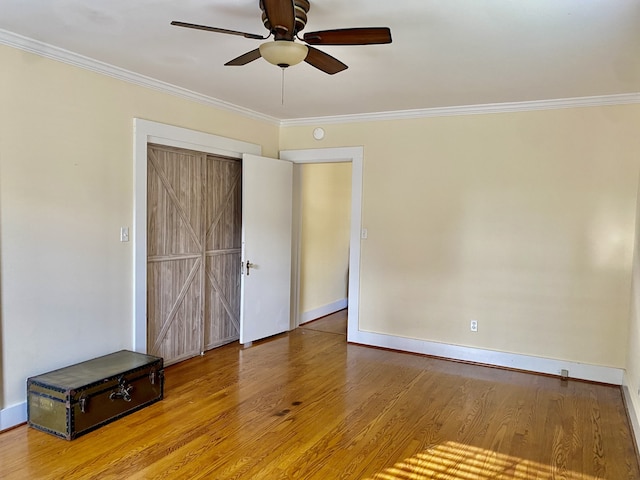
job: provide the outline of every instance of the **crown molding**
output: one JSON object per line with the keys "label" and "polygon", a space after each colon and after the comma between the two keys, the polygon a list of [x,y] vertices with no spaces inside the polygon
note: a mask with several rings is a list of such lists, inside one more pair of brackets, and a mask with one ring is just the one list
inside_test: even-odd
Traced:
{"label": "crown molding", "polygon": [[140,86],[152,89],[205,105],[210,106],[276,125],[281,124],[279,119],[208,96],[121,68],[36,40],[4,30],[0,28],[0,44],[2,44],[74,66]]}
{"label": "crown molding", "polygon": [[534,101],[487,104],[432,108],[359,114],[281,120],[280,126],[304,126],[321,124],[334,124],[414,119],[435,117],[505,113],[584,107],[593,107],[613,105],[640,104],[640,93],[630,93],[628,94],[621,94]]}
{"label": "crown molding", "polygon": [[166,93],[201,104],[221,109],[250,118],[285,127],[324,124],[333,124],[384,121],[465,115],[519,112],[568,108],[632,104],[640,104],[640,92],[633,93],[559,99],[446,107],[430,108],[333,116],[312,117],[295,119],[280,119],[239,106],[118,67],[8,31],[0,29],[0,43],[18,49],[134,84]]}

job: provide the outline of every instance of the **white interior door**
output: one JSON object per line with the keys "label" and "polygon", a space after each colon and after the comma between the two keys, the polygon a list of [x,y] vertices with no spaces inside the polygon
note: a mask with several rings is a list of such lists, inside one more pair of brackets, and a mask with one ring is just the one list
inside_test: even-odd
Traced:
{"label": "white interior door", "polygon": [[242,230],[242,255],[240,343],[244,344],[289,330],[290,320],[292,207],[293,164],[287,161],[244,154],[243,159],[242,212],[243,225]]}

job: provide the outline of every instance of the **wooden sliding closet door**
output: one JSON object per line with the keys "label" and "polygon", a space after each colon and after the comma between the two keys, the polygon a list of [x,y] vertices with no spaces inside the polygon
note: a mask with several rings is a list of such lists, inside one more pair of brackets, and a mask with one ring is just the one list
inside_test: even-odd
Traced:
{"label": "wooden sliding closet door", "polygon": [[204,349],[207,350],[238,339],[240,327],[240,293],[242,210],[242,193],[241,189],[242,179],[241,161],[232,159],[209,156],[207,162],[206,226],[205,254],[206,260],[204,326]]}
{"label": "wooden sliding closet door", "polygon": [[240,196],[241,161],[212,157],[202,153],[155,145],[148,147],[147,192],[147,353],[163,357],[167,365],[198,355],[208,349],[238,339],[241,223]]}

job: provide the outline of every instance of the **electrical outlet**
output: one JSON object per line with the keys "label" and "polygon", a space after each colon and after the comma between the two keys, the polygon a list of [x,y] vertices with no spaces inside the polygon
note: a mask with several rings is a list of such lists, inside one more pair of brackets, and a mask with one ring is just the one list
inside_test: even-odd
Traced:
{"label": "electrical outlet", "polygon": [[473,332],[477,332],[478,330],[478,322],[475,320],[471,320],[470,325],[470,330]]}

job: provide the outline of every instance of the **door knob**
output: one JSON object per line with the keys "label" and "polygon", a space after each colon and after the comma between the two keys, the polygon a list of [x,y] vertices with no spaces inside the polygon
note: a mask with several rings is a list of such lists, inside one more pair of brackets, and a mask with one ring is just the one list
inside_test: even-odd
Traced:
{"label": "door knob", "polygon": [[253,268],[254,266],[254,264],[247,260],[246,263],[246,275],[249,276],[250,274],[250,268]]}

